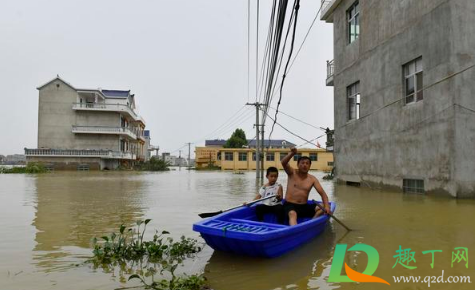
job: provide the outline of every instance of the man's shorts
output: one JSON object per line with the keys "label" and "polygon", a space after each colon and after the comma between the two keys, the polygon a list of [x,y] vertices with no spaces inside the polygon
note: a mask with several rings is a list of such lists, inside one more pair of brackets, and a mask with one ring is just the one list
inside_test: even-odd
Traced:
{"label": "man's shorts", "polygon": [[288,213],[293,210],[297,213],[297,217],[299,218],[306,217],[312,217],[315,215],[316,211],[315,212],[316,205],[314,204],[296,204],[288,202],[285,202],[283,206],[286,216],[288,216]]}

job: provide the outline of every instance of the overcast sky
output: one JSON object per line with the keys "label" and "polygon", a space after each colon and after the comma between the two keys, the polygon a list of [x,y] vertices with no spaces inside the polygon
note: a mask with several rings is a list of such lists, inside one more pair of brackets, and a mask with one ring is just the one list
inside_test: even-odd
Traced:
{"label": "overcast sky", "polygon": [[[0,154],[24,153],[23,148],[37,148],[38,93],[37,87],[54,78],[57,74],[75,87],[131,90],[135,94],[138,113],[146,120],[146,129],[151,131],[152,144],[160,146],[160,151],[187,154],[186,142],[193,142],[195,146],[204,145],[204,139],[228,138],[237,127],[242,128],[250,139],[254,138],[255,108],[243,104],[255,101],[256,0],[251,0],[251,83],[248,97],[247,16],[248,4],[247,0],[101,1],[28,0],[2,0],[0,4],[0,82],[2,86],[0,121],[2,125],[0,141]],[[333,127],[333,87],[325,87],[326,61],[333,58],[332,25],[317,20],[285,83],[280,110],[315,126]],[[299,47],[319,8],[320,0],[302,0],[298,20],[295,52]],[[323,132],[284,115],[278,115],[278,122],[309,141]],[[262,59],[272,0],[261,0],[260,19],[260,63]],[[272,139],[285,139],[299,145],[306,143],[276,126]],[[265,134],[267,139],[272,121],[268,119]],[[278,95],[271,106],[276,106]]]}

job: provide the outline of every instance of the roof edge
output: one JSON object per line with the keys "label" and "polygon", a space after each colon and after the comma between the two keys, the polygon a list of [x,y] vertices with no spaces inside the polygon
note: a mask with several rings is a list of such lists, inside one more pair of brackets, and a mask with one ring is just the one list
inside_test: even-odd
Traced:
{"label": "roof edge", "polygon": [[69,86],[71,88],[75,90],[77,90],[76,88],[69,83],[64,80],[57,75],[57,77],[38,87],[37,86],[37,90],[40,90],[51,83],[57,80],[58,80]]}
{"label": "roof edge", "polygon": [[328,1],[322,1],[322,8],[320,20],[324,21],[328,23],[333,23],[333,13],[342,1],[343,0],[332,0]]}

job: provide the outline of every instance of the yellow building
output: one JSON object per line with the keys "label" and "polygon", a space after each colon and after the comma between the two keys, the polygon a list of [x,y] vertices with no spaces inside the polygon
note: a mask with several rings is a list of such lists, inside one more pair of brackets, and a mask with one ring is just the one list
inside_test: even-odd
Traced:
{"label": "yellow building", "polygon": [[[217,166],[224,170],[231,170],[235,171],[244,170],[256,170],[256,157],[254,148],[233,148],[213,147],[205,146],[205,147],[195,147],[196,161],[195,167],[202,168],[210,166]],[[312,161],[311,170],[331,171],[333,168],[333,153],[329,152],[324,149],[316,149],[300,148],[296,156],[290,161],[290,165],[295,168],[297,167],[297,160],[300,155],[309,157]],[[281,161],[289,152],[290,148],[271,148],[264,151],[264,169],[273,166],[282,169]]]}

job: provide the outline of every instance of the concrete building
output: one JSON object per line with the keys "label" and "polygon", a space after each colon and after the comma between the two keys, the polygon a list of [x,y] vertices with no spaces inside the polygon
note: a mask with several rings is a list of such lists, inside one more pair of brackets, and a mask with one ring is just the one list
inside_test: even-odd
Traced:
{"label": "concrete building", "polygon": [[[246,170],[256,170],[256,150],[251,148],[226,148],[220,147],[216,144],[216,140],[209,140],[213,142],[205,142],[205,144],[212,144],[211,146],[195,147],[195,168],[202,168],[212,166],[216,166],[221,168],[221,170],[231,170],[235,171]],[[331,171],[333,168],[333,154],[323,149],[317,149],[299,148],[299,155],[294,156],[290,163],[295,169],[297,165],[296,162],[300,155],[309,157],[312,161],[311,170]],[[264,169],[272,166],[283,169],[280,161],[290,152],[289,148],[280,146],[282,147],[275,147],[264,150]],[[281,145],[283,140],[278,140]],[[287,141],[286,144],[294,145]]]}
{"label": "concrete building", "polygon": [[148,130],[144,130],[145,145],[143,146],[146,148],[145,153],[145,161],[149,161],[151,157],[151,152],[153,149],[152,145],[151,147],[151,142],[150,131]]}
{"label": "concrete building", "polygon": [[74,170],[79,169],[114,169],[120,166],[131,167],[135,162],[144,161],[146,152],[144,132],[146,122],[135,112],[135,96],[128,91],[95,89],[78,89],[58,77],[39,87],[38,132],[38,148],[34,149],[25,148],[25,154],[28,162],[42,162],[49,168]]}
{"label": "concrete building", "polygon": [[11,165],[24,165],[26,162],[26,156],[22,154],[14,154],[12,155],[2,156],[0,156],[0,162],[3,162],[4,164]]}
{"label": "concrete building", "polygon": [[321,19],[334,25],[334,60],[328,62],[327,85],[334,85],[335,144],[334,149],[337,180],[345,182],[353,182],[372,187],[386,186],[410,192],[441,193],[457,197],[475,197],[475,161],[475,151],[472,146],[475,139],[475,99],[473,95],[475,91],[475,38],[471,37],[475,32],[475,0],[409,0],[405,1],[383,0],[335,0],[323,2]]}

